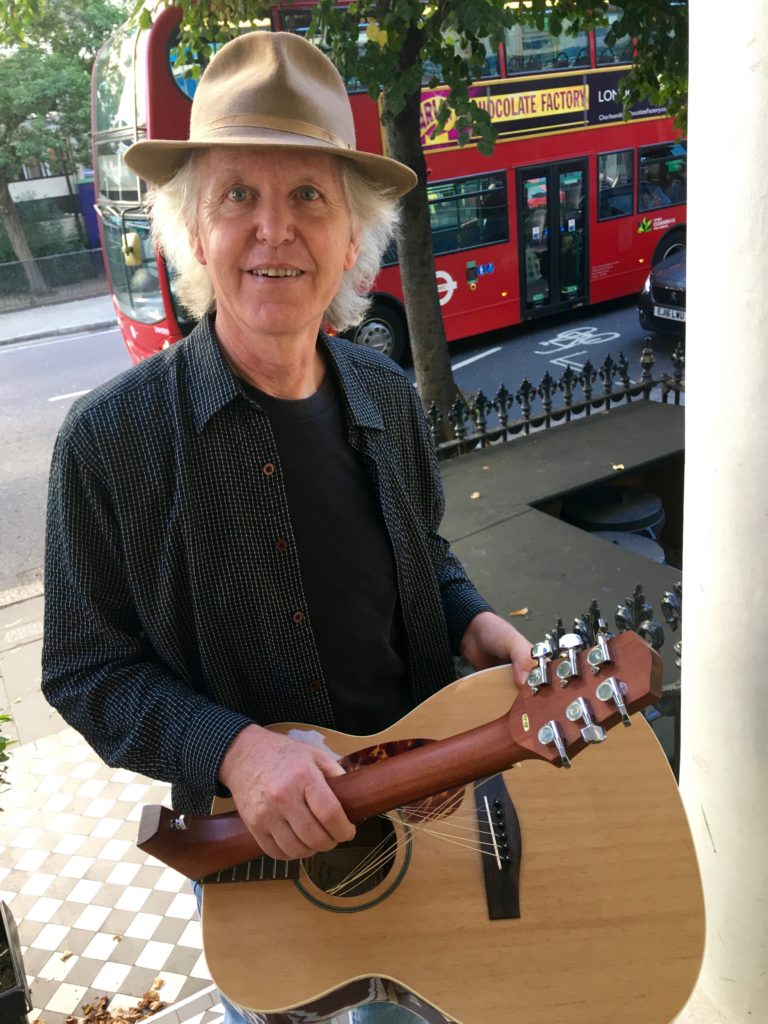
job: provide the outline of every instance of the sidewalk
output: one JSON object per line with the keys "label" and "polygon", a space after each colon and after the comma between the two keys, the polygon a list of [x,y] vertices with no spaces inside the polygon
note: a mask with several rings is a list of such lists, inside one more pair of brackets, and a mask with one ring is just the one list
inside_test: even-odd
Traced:
{"label": "sidewalk", "polygon": [[105,294],[100,296],[52,305],[45,305],[26,309],[0,313],[0,345],[17,343],[47,336],[70,334],[116,327],[117,323],[111,296]]}

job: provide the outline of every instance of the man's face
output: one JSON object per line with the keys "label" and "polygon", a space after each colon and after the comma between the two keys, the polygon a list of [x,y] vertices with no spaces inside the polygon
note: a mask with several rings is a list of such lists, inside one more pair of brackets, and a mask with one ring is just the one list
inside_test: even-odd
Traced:
{"label": "man's face", "polygon": [[328,154],[228,147],[208,150],[198,164],[199,195],[197,205],[198,233],[192,240],[196,259],[207,266],[216,296],[218,328],[236,327],[242,335],[254,339],[267,337],[297,340],[316,336],[324,313],[338,288],[344,272],[354,266],[359,248],[347,206],[338,159]]}

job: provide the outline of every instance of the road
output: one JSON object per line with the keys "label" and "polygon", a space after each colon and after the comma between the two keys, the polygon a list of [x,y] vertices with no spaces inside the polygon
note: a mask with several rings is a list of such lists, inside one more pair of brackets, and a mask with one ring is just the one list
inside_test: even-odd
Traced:
{"label": "road", "polygon": [[[0,424],[4,441],[0,461],[3,486],[0,495],[0,592],[37,583],[42,579],[45,507],[48,471],[56,434],[73,399],[131,366],[117,329],[84,335],[50,338],[0,347]],[[632,377],[640,376],[639,355],[650,337],[639,328],[634,302],[626,301],[483,335],[451,346],[452,363],[456,382],[466,395],[481,389],[491,398],[502,382],[513,393],[525,375],[536,385],[547,371],[557,378],[567,364],[578,368],[589,358],[597,367],[609,353],[616,358],[620,351],[629,359]],[[670,372],[674,340],[654,336],[652,341],[657,360],[655,370]]]}

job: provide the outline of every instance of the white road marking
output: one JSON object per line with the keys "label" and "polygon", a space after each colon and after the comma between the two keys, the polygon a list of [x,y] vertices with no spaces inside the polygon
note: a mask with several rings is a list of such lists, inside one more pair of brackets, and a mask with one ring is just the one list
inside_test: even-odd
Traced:
{"label": "white road marking", "polygon": [[119,328],[115,327],[91,332],[87,332],[39,342],[31,341],[27,342],[11,343],[4,345],[0,345],[0,355],[10,352],[18,351],[21,349],[43,347],[54,345],[102,334],[119,333]]}
{"label": "white road marking", "polygon": [[502,347],[496,347],[462,361],[451,366],[451,370],[455,371],[486,357],[501,351]]}
{"label": "white road marking", "polygon": [[87,389],[75,392],[51,397],[47,400],[50,402],[53,402],[61,400],[72,399],[86,394],[92,389]]}

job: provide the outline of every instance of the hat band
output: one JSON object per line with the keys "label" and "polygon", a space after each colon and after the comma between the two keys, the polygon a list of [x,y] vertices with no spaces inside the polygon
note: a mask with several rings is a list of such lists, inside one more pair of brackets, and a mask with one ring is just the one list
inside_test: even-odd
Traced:
{"label": "hat band", "polygon": [[303,121],[288,118],[265,115],[256,116],[248,114],[231,114],[207,123],[195,132],[195,138],[237,126],[269,129],[294,134],[304,135],[322,141],[327,142],[336,147],[350,150],[354,147],[336,135],[317,126]]}

